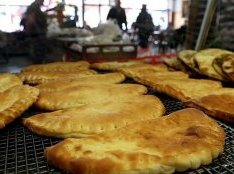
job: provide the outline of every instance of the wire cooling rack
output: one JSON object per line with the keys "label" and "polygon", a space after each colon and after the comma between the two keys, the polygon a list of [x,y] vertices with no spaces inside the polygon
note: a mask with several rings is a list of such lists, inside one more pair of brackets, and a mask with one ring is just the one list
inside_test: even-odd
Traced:
{"label": "wire cooling rack", "polygon": [[[33,134],[26,128],[22,125],[20,119],[17,119],[15,122],[9,125],[4,129],[0,131],[0,174],[34,174],[36,173],[45,174],[49,173],[54,174],[59,174],[60,172],[51,166],[48,165],[45,157],[44,156],[44,149],[61,141],[61,139],[52,138],[39,136]],[[226,135],[226,139],[225,150],[223,154],[212,162],[212,164],[208,166],[203,166],[196,170],[192,170],[185,173],[194,174],[229,174],[234,173],[234,127],[225,123],[217,122],[225,129]],[[183,108],[185,107],[179,101],[172,98],[168,96],[160,94],[156,94],[149,88],[149,94],[154,94],[159,97],[164,104],[167,110],[167,114]],[[40,112],[34,108],[31,108],[22,116],[25,117],[36,114]]]}

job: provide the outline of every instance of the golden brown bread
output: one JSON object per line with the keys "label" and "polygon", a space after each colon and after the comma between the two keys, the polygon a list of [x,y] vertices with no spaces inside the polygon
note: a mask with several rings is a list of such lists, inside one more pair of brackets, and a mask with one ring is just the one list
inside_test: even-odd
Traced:
{"label": "golden brown bread", "polygon": [[56,62],[44,64],[31,65],[22,69],[21,72],[29,72],[27,71],[34,72],[69,72],[71,73],[78,72],[82,69],[88,69],[90,65],[87,61],[79,61],[75,62]]}
{"label": "golden brown bread", "polygon": [[2,92],[14,86],[18,85],[22,85],[22,81],[15,75],[10,73],[1,73],[0,76],[0,92]]}
{"label": "golden brown bread", "polygon": [[188,74],[185,73],[180,71],[173,72],[167,71],[169,72],[162,72],[142,73],[140,72],[133,75],[132,76],[133,79],[138,82],[145,85],[150,86],[152,85],[152,82],[155,82],[169,80],[175,79],[173,80],[187,79],[189,78]]}
{"label": "golden brown bread", "polygon": [[134,64],[127,67],[120,67],[117,69],[124,69],[126,68],[129,69],[127,68],[132,69],[148,69],[163,70],[167,70],[167,66],[163,64],[154,64],[144,63],[140,63],[138,64]]}
{"label": "golden brown bread", "polygon": [[28,118],[24,120],[24,125],[28,127],[33,132],[41,135],[67,138],[70,137],[82,137],[96,134],[109,131],[115,129],[140,121],[159,117],[163,115],[165,111],[165,109],[161,101],[157,97],[149,95],[142,95],[138,96],[131,96],[121,101],[114,101],[84,105],[79,107],[47,113],[39,114]]}
{"label": "golden brown bread", "polygon": [[219,57],[226,54],[234,54],[234,53],[226,50],[221,49],[217,49],[212,48],[208,49],[202,50],[198,52],[194,55],[194,59],[197,64],[200,71],[200,72],[209,77],[221,80],[223,80],[223,78],[220,74],[216,72],[212,65],[214,60],[218,57]]}
{"label": "golden brown bread", "polygon": [[127,67],[121,67],[117,69],[118,71],[122,73],[126,76],[131,78],[135,76],[135,74],[150,74],[158,72],[167,72],[168,70],[166,66],[162,64],[157,65],[145,64],[136,64],[138,65],[134,65]]}
{"label": "golden brown bread", "polygon": [[41,83],[46,83],[52,80],[64,79],[73,78],[78,78],[90,75],[96,74],[96,72],[92,70],[81,70],[78,72],[73,73],[59,72],[46,72],[28,71],[19,73],[18,76],[23,82],[29,84],[34,85],[43,84]]}
{"label": "golden brown bread", "polygon": [[27,85],[17,85],[19,86],[15,86],[1,93],[0,94],[0,129],[5,127],[8,124],[13,121],[18,117],[33,104],[36,100],[39,94],[39,90],[33,87],[31,87]]}
{"label": "golden brown bread", "polygon": [[45,150],[45,155],[49,164],[53,165],[67,173],[91,174],[112,174],[117,173],[121,174],[132,173],[136,174],[140,173],[167,174],[177,171],[184,171],[188,169],[195,169],[202,165],[206,165],[211,163],[213,159],[218,157],[223,151],[225,136],[224,130],[213,120],[200,111],[193,109],[186,109],[172,113],[168,116],[158,118],[129,125],[125,127],[105,133],[87,138],[79,139],[75,139],[69,138]]}
{"label": "golden brown bread", "polygon": [[211,94],[215,92],[220,88],[222,87],[220,82],[209,80],[188,79],[175,79],[163,80],[147,79],[147,81],[148,85],[152,87],[154,89],[159,92],[161,92],[183,101],[188,99],[200,97],[205,96]]}
{"label": "golden brown bread", "polygon": [[185,105],[191,107],[196,108],[203,111],[207,114],[215,118],[226,121],[233,122],[234,124],[234,92],[233,95],[228,94],[214,95],[210,95],[199,98],[192,99],[184,102]]}
{"label": "golden brown bread", "polygon": [[234,88],[230,88],[222,87],[223,88],[219,88],[212,90],[214,91],[210,91],[210,94],[217,94],[217,95],[221,94],[225,94],[234,95]]}
{"label": "golden brown bread", "polygon": [[78,86],[84,84],[106,84],[119,83],[125,80],[125,76],[123,74],[119,73],[109,73],[105,74],[99,74],[86,76],[73,79],[70,79],[54,80],[47,83],[39,84],[41,85],[36,86],[40,91],[41,92],[58,91],[63,90],[67,88]]}
{"label": "golden brown bread", "polygon": [[107,70],[114,71],[118,69],[120,67],[129,67],[127,66],[142,64],[142,62],[138,61],[130,61],[124,62],[110,61],[112,62],[107,62],[95,63],[91,64],[91,68],[101,70]]}
{"label": "golden brown bread", "polygon": [[80,106],[86,104],[102,103],[108,101],[116,101],[116,102],[123,99],[123,98],[127,98],[130,96],[145,94],[147,92],[147,88],[142,85],[134,84],[91,84],[89,85],[82,85],[65,89],[60,91],[50,92],[41,92],[37,101],[35,105],[39,108],[47,110],[56,110],[63,109]]}

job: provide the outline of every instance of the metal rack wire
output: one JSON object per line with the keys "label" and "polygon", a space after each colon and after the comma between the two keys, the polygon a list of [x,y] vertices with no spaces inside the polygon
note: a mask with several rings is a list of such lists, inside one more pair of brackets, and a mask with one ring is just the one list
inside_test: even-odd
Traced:
{"label": "metal rack wire", "polygon": [[[25,174],[38,173],[43,174],[48,173],[55,174],[59,174],[60,172],[54,168],[48,165],[45,157],[44,156],[44,149],[61,141],[61,139],[52,138],[48,137],[44,137],[33,134],[26,128],[21,124],[21,120],[17,119],[14,123],[10,124],[6,129],[0,130],[0,174]],[[225,150],[222,156],[213,161],[211,165],[207,166],[203,166],[196,170],[192,170],[185,173],[194,174],[229,174],[234,173],[234,127],[225,123],[217,122],[226,130],[226,139]],[[156,95],[161,99],[165,106],[167,110],[167,114],[183,108],[185,107],[177,100],[165,95],[154,93],[150,88],[148,93]],[[23,117],[27,117],[34,114],[36,114],[41,111],[39,111],[34,108],[32,108],[26,112]]]}

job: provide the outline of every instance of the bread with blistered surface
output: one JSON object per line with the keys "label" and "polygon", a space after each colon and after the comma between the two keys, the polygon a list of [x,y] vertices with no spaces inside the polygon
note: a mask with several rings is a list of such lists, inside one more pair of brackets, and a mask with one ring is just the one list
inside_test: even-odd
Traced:
{"label": "bread with blistered surface", "polygon": [[[219,90],[222,88],[222,84],[220,82],[211,80],[190,79],[185,76],[182,76],[178,74],[178,76],[169,76],[165,74],[164,76],[162,73],[162,76],[141,76],[134,78],[137,81],[141,83],[151,87],[156,91],[162,93],[164,93],[175,98],[183,101],[188,99],[195,98],[211,94],[213,94],[218,91],[222,92],[224,92]],[[224,90],[227,91],[231,91],[229,90]]]}
{"label": "bread with blistered surface", "polygon": [[170,80],[175,79],[173,80],[187,79],[189,78],[188,74],[185,73],[181,71],[172,72],[168,71],[164,72],[146,72],[148,73],[143,72],[143,74],[140,70],[140,72],[132,75],[132,78],[136,81],[140,83],[145,85],[150,86],[154,83],[151,82],[156,82],[156,83],[161,81]]}
{"label": "bread with blistered surface", "polygon": [[90,65],[87,61],[79,61],[75,62],[56,62],[44,64],[31,65],[26,67],[21,70],[21,72],[67,72],[72,73],[79,72],[81,70],[88,69]]}
{"label": "bread with blistered surface", "polygon": [[128,97],[130,96],[141,95],[147,93],[147,89],[145,86],[137,84],[94,84],[96,85],[90,84],[92,85],[81,85],[65,89],[60,91],[50,92],[41,92],[37,101],[35,104],[38,108],[48,110],[57,110],[75,107],[80,106],[86,104],[90,104],[101,103],[110,101],[114,101],[118,102],[118,101]]}
{"label": "bread with blistered surface", "polygon": [[39,90],[36,88],[26,85],[17,85],[19,86],[15,86],[1,93],[0,94],[0,129],[5,127],[8,124],[12,122],[18,117],[25,111],[36,101],[39,94]]}
{"label": "bread with blistered surface", "polygon": [[231,95],[227,93],[226,94],[216,95],[210,95],[199,98],[192,99],[184,102],[184,103],[186,106],[196,108],[203,111],[207,114],[215,118],[226,121],[233,122],[234,124],[234,93]]}
{"label": "bread with blistered surface", "polygon": [[233,52],[221,49],[217,49],[212,48],[208,49],[202,50],[198,52],[194,55],[194,60],[198,66],[200,72],[205,75],[209,77],[221,80],[224,80],[222,76],[218,73],[215,70],[212,65],[214,60],[218,57],[219,57],[226,54],[234,54]]}
{"label": "bread with blistered surface", "polygon": [[14,86],[21,85],[22,85],[22,81],[15,75],[10,73],[0,73],[0,92],[2,92]]}
{"label": "bread with blistered surface", "polygon": [[102,70],[114,71],[121,67],[128,67],[134,65],[142,64],[142,62],[138,61],[129,61],[125,62],[109,61],[111,62],[107,62],[95,63],[91,64],[91,68],[95,69]]}
{"label": "bread with blistered surface", "polygon": [[19,73],[18,76],[23,82],[32,85],[36,85],[49,82],[49,81],[61,79],[73,79],[82,77],[90,75],[97,74],[95,71],[91,70],[81,70],[78,72],[73,73],[59,72],[37,72],[31,71],[33,72],[28,71]]}
{"label": "bread with blistered surface", "polygon": [[208,165],[223,152],[224,147],[225,135],[224,130],[217,123],[202,112],[195,109],[185,109],[173,113],[167,116],[140,122],[112,131],[87,138],[79,139],[67,139],[45,150],[45,155],[49,163],[67,173],[96,174],[111,174],[118,173],[122,174],[131,173],[138,174],[142,173],[163,174],[168,174],[177,171],[184,171],[190,169],[196,169],[202,165]]}
{"label": "bread with blistered surface", "polygon": [[47,113],[40,114],[24,119],[24,125],[28,127],[31,131],[37,134],[41,135],[66,138],[71,137],[84,137],[104,132],[106,132],[128,125],[139,121],[151,119],[155,118],[160,117],[164,114],[165,110],[164,106],[160,100],[157,97],[149,95],[142,95],[138,96],[131,96],[122,100],[118,101],[110,101],[102,103],[89,104],[74,108]]}
{"label": "bread with blistered surface", "polygon": [[106,74],[98,74],[81,77],[79,77],[72,79],[73,78],[69,79],[54,80],[47,83],[39,84],[41,85],[36,86],[40,91],[41,92],[58,91],[66,89],[72,87],[78,86],[84,84],[110,84],[119,83],[125,80],[125,76],[123,74],[119,73],[108,73]]}

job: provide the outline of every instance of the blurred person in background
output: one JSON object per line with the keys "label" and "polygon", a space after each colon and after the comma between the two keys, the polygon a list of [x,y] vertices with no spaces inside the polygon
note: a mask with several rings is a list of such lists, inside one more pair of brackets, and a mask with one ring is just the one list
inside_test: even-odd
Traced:
{"label": "blurred person in background", "polygon": [[147,48],[148,46],[148,42],[149,36],[153,33],[154,29],[154,26],[151,15],[147,12],[147,9],[145,4],[143,4],[142,7],[141,12],[139,14],[135,23],[135,29],[139,30],[138,31],[139,46],[142,48]]}
{"label": "blurred person in background", "polygon": [[35,64],[36,63],[42,63],[42,62],[45,57],[45,52],[46,48],[45,45],[47,29],[47,22],[46,15],[45,13],[41,11],[41,6],[43,6],[44,0],[35,0],[27,9],[22,19],[20,24],[23,25],[26,36],[27,37],[32,41],[30,45],[31,46],[30,53]]}
{"label": "blurred person in background", "polygon": [[[116,5],[110,9],[108,14],[107,16],[107,20],[111,19],[112,20],[116,20],[116,21],[119,26],[121,30],[127,30],[127,24],[125,10],[121,7],[121,3],[120,0],[116,0]],[[123,24],[125,25],[123,28]]]}

